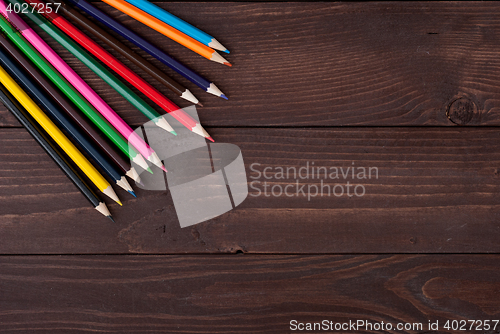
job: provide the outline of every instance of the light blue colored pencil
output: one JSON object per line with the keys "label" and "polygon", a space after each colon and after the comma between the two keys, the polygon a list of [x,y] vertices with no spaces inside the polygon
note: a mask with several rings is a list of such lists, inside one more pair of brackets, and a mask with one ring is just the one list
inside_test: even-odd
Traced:
{"label": "light blue colored pencil", "polygon": [[134,6],[144,11],[160,20],[178,30],[198,41],[214,49],[228,53],[230,52],[213,37],[161,8],[146,0],[125,0]]}

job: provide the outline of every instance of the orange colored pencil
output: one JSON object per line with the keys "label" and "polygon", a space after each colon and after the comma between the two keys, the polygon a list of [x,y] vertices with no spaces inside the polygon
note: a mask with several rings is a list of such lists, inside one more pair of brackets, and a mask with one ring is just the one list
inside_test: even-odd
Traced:
{"label": "orange colored pencil", "polygon": [[122,12],[162,34],[208,59],[225,65],[232,66],[230,63],[221,56],[213,49],[192,38],[151,15],[143,11],[123,0],[104,0],[102,1]]}

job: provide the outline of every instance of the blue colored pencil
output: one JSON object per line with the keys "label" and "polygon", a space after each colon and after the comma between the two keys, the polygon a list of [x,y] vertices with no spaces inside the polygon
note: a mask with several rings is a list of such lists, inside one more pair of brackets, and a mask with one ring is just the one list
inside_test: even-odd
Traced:
{"label": "blue colored pencil", "polygon": [[189,36],[203,44],[217,50],[229,53],[229,51],[213,37],[181,19],[150,2],[146,0],[125,0],[129,3],[153,16],[167,24]]}
{"label": "blue colored pencil", "polygon": [[123,37],[127,39],[143,50],[147,52],[169,67],[177,72],[207,92],[222,98],[227,99],[227,98],[214,84],[171,57],[144,39],[98,9],[85,0],[67,0],[78,8],[94,18]]}

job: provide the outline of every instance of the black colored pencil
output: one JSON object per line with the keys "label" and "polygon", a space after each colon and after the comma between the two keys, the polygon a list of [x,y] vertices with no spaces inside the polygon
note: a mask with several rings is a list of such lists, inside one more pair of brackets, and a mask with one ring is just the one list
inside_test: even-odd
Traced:
{"label": "black colored pencil", "polygon": [[5,106],[27,130],[38,143],[49,155],[60,168],[77,187],[97,211],[104,215],[112,220],[113,219],[105,203],[101,201],[96,193],[91,188],[88,184],[79,174],[73,166],[67,160],[62,152],[37,123],[33,120],[29,114],[17,101],[4,86],[0,84],[0,100]]}

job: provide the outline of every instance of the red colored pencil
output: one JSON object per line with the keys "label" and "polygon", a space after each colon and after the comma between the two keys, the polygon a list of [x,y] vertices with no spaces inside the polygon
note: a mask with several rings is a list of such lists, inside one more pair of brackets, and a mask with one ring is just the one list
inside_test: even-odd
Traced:
{"label": "red colored pencil", "polygon": [[[203,128],[200,124],[171,101],[109,53],[74,26],[68,21],[60,15],[54,12],[49,13],[45,11],[43,15],[50,21],[89,52],[90,52],[132,85],[147,96],[163,109],[170,114],[186,127],[192,131],[212,141],[211,137]],[[44,2],[37,0],[26,0],[30,5],[44,4]]]}

